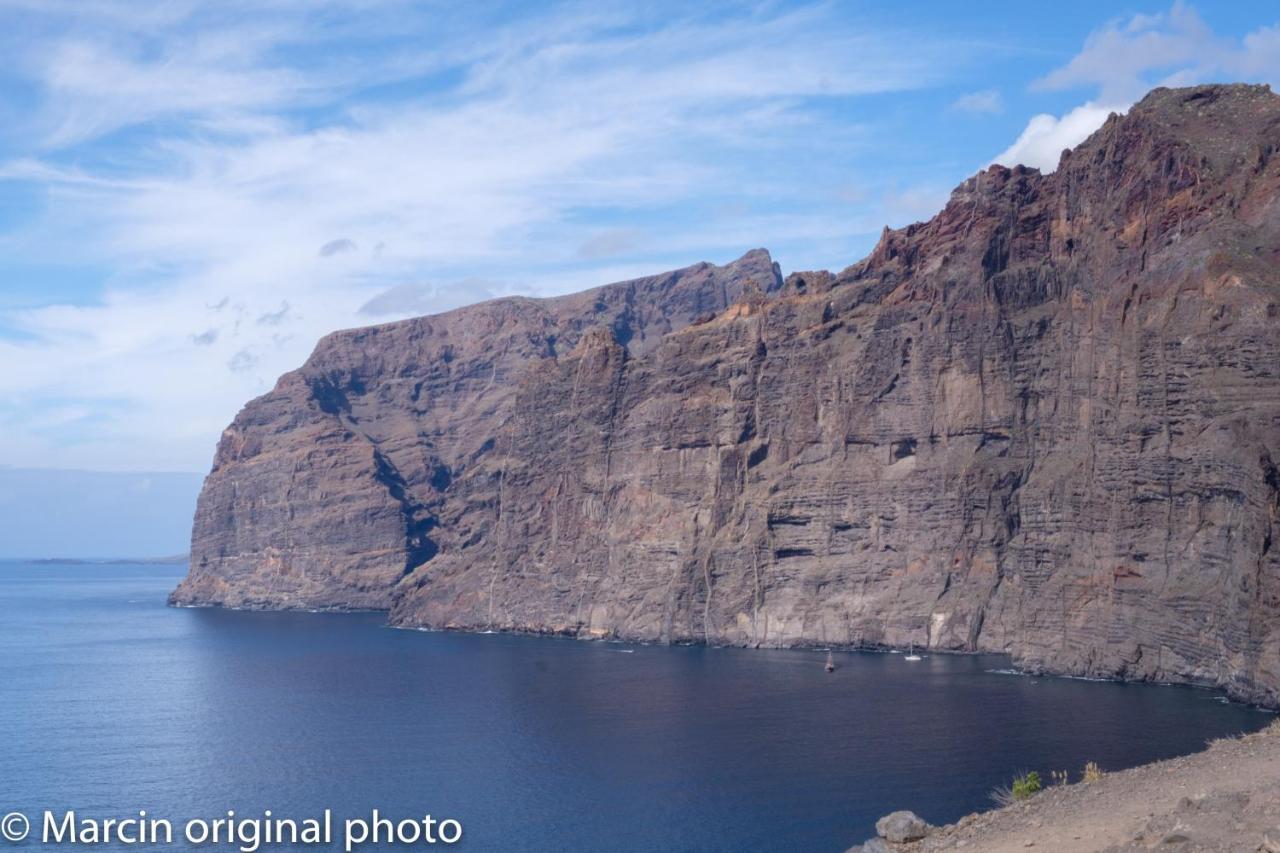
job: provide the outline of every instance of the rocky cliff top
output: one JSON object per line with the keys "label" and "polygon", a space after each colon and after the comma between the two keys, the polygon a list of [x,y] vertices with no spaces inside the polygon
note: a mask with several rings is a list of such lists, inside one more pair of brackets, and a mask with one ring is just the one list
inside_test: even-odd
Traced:
{"label": "rocky cliff top", "polygon": [[566,295],[545,297],[509,296],[465,306],[442,313],[332,333],[321,339],[309,364],[329,358],[346,349],[368,346],[386,338],[447,334],[451,327],[492,331],[533,316],[545,327],[563,327],[576,337],[587,326],[611,325],[630,351],[642,352],[654,339],[717,311],[736,300],[773,294],[782,287],[781,271],[766,249],[757,248],[722,268],[705,261],[679,270],[634,280],[618,282]]}
{"label": "rocky cliff top", "polygon": [[[1262,172],[1274,154],[1280,129],[1280,99],[1268,85],[1210,84],[1190,88],[1155,88],[1123,115],[1112,113],[1102,127],[1075,149],[1064,150],[1057,170],[1047,176],[1030,167],[993,165],[958,185],[942,212],[927,222],[886,230],[871,255],[838,274],[820,271],[793,274],[786,289],[780,268],[765,249],[757,247],[723,268],[704,262],[680,270],[556,297],[506,297],[466,306],[443,313],[332,333],[321,340],[306,367],[318,367],[342,361],[342,353],[386,342],[394,347],[401,339],[446,334],[453,327],[483,335],[521,321],[531,329],[565,326],[574,340],[585,327],[613,324],[617,338],[632,354],[644,353],[660,336],[689,325],[741,299],[757,296],[797,295],[880,277],[904,277],[931,263],[938,264],[968,239],[979,219],[1001,219],[1013,214],[1031,220],[1046,213],[1035,203],[1044,195],[1071,197],[1071,213],[1095,218],[1094,205],[1115,218],[1121,235],[1132,231],[1131,210],[1142,205],[1148,218],[1152,202],[1171,206],[1170,214],[1211,213],[1213,204],[1230,196],[1239,180]],[[1070,234],[1036,249],[1033,260],[1059,260],[1077,248]],[[1165,217],[1143,225],[1167,226],[1188,224]],[[1159,239],[1160,233],[1143,233],[1144,240]],[[983,262],[1002,263],[998,256]]]}

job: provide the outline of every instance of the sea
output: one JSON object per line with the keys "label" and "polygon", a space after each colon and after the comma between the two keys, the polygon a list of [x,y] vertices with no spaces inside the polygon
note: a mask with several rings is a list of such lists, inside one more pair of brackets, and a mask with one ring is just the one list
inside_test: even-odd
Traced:
{"label": "sea", "polygon": [[[1197,751],[1211,739],[1257,730],[1275,717],[1202,689],[1024,676],[1003,657],[835,652],[836,672],[825,672],[826,651],[710,648],[392,629],[382,613],[277,613],[169,608],[165,598],[186,570],[182,566],[0,562],[0,813],[26,816],[31,833],[14,850],[245,850],[256,831],[256,850],[341,849],[381,819],[379,843],[354,844],[352,849],[518,851],[841,851],[872,836],[877,817],[906,808],[937,824],[992,806],[991,792],[1023,772],[1066,772],[1074,780],[1088,761],[1110,771]],[[43,842],[46,822],[127,820],[141,813],[170,822],[173,840],[151,844]],[[316,844],[264,841],[271,820],[318,821],[327,814],[332,836]],[[428,814],[436,828],[460,827],[460,840],[426,844]],[[219,821],[232,842],[191,841]]]}

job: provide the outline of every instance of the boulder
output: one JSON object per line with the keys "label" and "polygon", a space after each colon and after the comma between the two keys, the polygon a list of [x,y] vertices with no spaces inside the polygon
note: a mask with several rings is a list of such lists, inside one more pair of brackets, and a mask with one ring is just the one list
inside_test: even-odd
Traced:
{"label": "boulder", "polygon": [[929,824],[911,811],[900,810],[885,816],[877,821],[876,828],[878,835],[889,842],[902,843],[919,840],[927,836],[931,828]]}

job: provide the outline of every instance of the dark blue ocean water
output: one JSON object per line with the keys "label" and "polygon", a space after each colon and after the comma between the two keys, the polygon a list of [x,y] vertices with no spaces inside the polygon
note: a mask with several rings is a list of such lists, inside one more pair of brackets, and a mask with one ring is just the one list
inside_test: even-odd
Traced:
{"label": "dark blue ocean water", "polygon": [[916,664],[889,654],[836,654],[841,669],[828,676],[821,652],[649,647],[550,639],[387,630],[378,614],[281,614],[169,609],[163,601],[184,570],[149,566],[38,566],[0,562],[0,812],[76,809],[79,816],[127,817],[142,809],[180,824],[192,817],[274,814],[302,819],[330,807],[337,818],[365,816],[375,807],[396,817],[453,816],[465,826],[461,849],[477,851],[840,851],[872,834],[876,817],[906,806],[939,823],[988,806],[988,791],[1022,769],[1077,771],[1089,759],[1113,769],[1201,749],[1206,739],[1258,728],[1273,718],[1197,690],[1020,677],[990,672],[1007,665],[1001,658],[932,656]]}

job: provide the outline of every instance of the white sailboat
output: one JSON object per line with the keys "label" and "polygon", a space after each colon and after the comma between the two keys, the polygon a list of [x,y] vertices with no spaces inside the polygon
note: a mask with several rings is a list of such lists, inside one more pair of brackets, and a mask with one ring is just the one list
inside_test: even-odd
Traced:
{"label": "white sailboat", "polygon": [[914,650],[914,645],[913,643],[909,645],[909,652],[904,658],[904,660],[913,662],[922,660],[922,657],[916,654]]}

